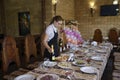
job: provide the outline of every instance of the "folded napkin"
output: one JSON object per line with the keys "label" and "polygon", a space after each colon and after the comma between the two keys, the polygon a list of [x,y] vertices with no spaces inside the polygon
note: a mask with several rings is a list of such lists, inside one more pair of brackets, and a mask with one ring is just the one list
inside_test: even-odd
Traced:
{"label": "folded napkin", "polygon": [[68,59],[68,61],[73,61],[74,59],[74,55],[75,54],[71,53]]}
{"label": "folded napkin", "polygon": [[95,41],[94,40],[91,44],[91,45],[96,46],[97,46],[97,42]]}

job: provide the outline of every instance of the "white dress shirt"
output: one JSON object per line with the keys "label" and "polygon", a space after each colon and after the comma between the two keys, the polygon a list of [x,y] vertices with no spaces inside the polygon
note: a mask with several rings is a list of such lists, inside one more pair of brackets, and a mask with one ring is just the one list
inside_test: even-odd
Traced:
{"label": "white dress shirt", "polygon": [[45,32],[48,36],[48,41],[50,41],[54,36],[54,32],[57,32],[57,28],[52,24],[47,27]]}

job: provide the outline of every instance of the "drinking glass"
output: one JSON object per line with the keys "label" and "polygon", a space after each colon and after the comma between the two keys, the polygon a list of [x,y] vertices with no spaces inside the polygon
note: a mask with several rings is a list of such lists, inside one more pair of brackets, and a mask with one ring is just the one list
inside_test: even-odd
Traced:
{"label": "drinking glass", "polygon": [[74,72],[74,70],[66,70],[65,74],[69,80],[76,80]]}
{"label": "drinking glass", "polygon": [[40,62],[39,66],[41,70],[43,70],[47,71],[48,69],[48,67],[44,65],[45,60],[46,61],[49,61],[48,57],[47,59],[46,57],[42,63]]}

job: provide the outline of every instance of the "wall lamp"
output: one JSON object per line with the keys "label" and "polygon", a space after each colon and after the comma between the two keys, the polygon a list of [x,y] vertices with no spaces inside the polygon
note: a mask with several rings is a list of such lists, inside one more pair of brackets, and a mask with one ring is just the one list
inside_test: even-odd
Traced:
{"label": "wall lamp", "polygon": [[95,7],[94,6],[95,2],[93,1],[94,2],[90,2],[90,13],[93,18],[95,11]]}
{"label": "wall lamp", "polygon": [[119,1],[120,0],[113,0],[113,5],[117,5]]}
{"label": "wall lamp", "polygon": [[57,4],[58,0],[52,0],[52,4],[55,5]]}
{"label": "wall lamp", "polygon": [[93,18],[95,11],[95,9],[94,8],[90,8],[90,13]]}
{"label": "wall lamp", "polygon": [[52,2],[54,9],[53,8],[54,12],[54,15],[56,15],[56,9],[58,1],[59,0],[52,0]]}

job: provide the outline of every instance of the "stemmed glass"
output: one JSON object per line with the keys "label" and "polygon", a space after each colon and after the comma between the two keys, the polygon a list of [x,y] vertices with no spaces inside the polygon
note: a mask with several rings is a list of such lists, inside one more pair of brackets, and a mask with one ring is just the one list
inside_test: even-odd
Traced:
{"label": "stemmed glass", "polygon": [[76,80],[75,76],[74,72],[75,74],[74,70],[66,70],[65,74],[69,80]]}
{"label": "stemmed glass", "polygon": [[49,61],[48,57],[47,59],[46,57],[42,63],[40,61],[40,65],[39,66],[41,70],[43,70],[47,71],[48,70],[47,66],[44,65],[45,60],[46,61]]}
{"label": "stemmed glass", "polygon": [[87,65],[91,65],[90,64],[91,59],[90,56],[85,56],[85,59],[87,63]]}

